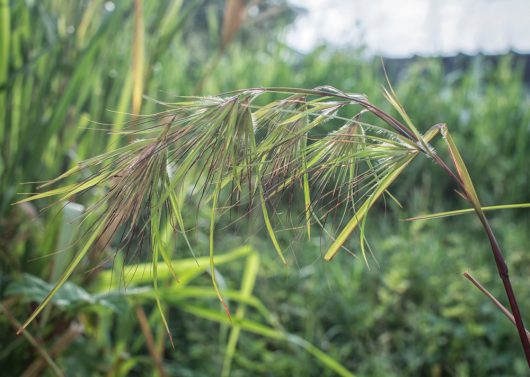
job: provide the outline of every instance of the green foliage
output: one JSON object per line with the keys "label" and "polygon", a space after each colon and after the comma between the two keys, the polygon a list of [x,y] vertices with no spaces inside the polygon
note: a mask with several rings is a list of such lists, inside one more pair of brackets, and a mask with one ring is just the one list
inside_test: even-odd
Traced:
{"label": "green foliage", "polygon": [[[278,314],[280,322],[288,328],[295,328],[309,340],[325,349],[327,353],[345,361],[345,366],[364,376],[448,375],[467,376],[525,375],[528,369],[520,352],[510,356],[510,351],[520,348],[513,326],[461,276],[464,271],[470,271],[489,287],[496,286],[493,291],[497,297],[503,297],[502,286],[495,284],[498,275],[491,267],[491,258],[485,251],[488,246],[485,240],[479,241],[480,229],[478,224],[471,225],[464,219],[457,219],[450,227],[433,222],[402,223],[390,215],[370,219],[367,226],[371,232],[370,243],[377,256],[377,266],[367,271],[361,258],[353,261],[347,254],[339,254],[333,263],[324,263],[315,257],[320,247],[317,242],[308,246],[305,252],[298,255],[299,269],[291,269],[288,274],[279,272],[272,263],[263,274],[265,281],[257,286],[256,294],[265,297],[264,303]],[[529,220],[513,223],[508,216],[501,216],[492,224],[501,230],[499,238],[509,252],[508,260],[513,276],[517,276],[529,262],[524,232]],[[523,297],[529,293],[521,274],[514,282],[516,291]],[[300,355],[300,363],[310,369],[314,363],[304,355]],[[447,231],[453,227],[466,229],[466,235]],[[528,302],[522,302],[522,312],[529,312]]]}
{"label": "green foliage", "polygon": [[[152,251],[139,246],[135,255],[119,252],[119,240],[100,242],[85,258],[22,338],[15,335],[17,325],[8,318],[26,319],[72,261],[94,223],[84,221],[82,231],[75,234],[86,211],[97,207],[109,186],[104,184],[89,196],[76,182],[93,178],[94,169],[85,167],[63,182],[79,189],[63,211],[40,211],[53,203],[47,199],[13,206],[20,192],[35,192],[36,183],[55,176],[86,159],[107,152],[110,161],[116,161],[117,153],[142,153],[159,135],[127,145],[128,131],[146,131],[141,119],[130,116],[134,83],[132,58],[134,2],[114,2],[115,10],[102,0],[67,3],[50,1],[0,1],[0,301],[0,365],[16,374],[45,360],[51,374],[55,364],[67,375],[152,375],[156,361],[133,313],[138,306],[145,310],[162,366],[169,375],[234,375],[334,375],[345,368],[361,375],[452,375],[465,376],[526,375],[513,326],[460,275],[468,268],[502,300],[485,245],[473,221],[396,223],[395,218],[463,207],[449,180],[426,159],[415,159],[385,198],[397,198],[407,206],[398,216],[391,205],[373,204],[373,218],[363,225],[363,244],[371,270],[361,261],[341,252],[331,264],[320,263],[330,231],[351,219],[341,214],[322,224],[321,217],[309,216],[313,205],[309,185],[327,183],[327,193],[351,179],[341,160],[329,156],[358,153],[333,139],[342,137],[338,127],[351,139],[359,125],[339,119],[321,122],[307,138],[293,139],[293,148],[277,149],[277,157],[292,162],[284,173],[295,174],[300,197],[290,205],[303,210],[298,218],[288,213],[290,198],[266,186],[275,180],[263,181],[263,196],[257,190],[253,207],[260,217],[232,224],[247,208],[232,209],[214,221],[216,250],[234,250],[214,255],[216,268],[208,274],[212,205],[213,184],[200,207],[197,194],[187,209],[183,194],[167,198],[175,217],[172,225],[181,230],[168,253],[160,246],[156,290],[152,285]],[[221,93],[235,88],[280,86],[303,87],[333,85],[347,91],[361,90],[391,115],[395,110],[384,104],[380,86],[385,81],[379,60],[360,59],[358,53],[336,51],[323,47],[303,56],[274,40],[277,26],[291,17],[256,19],[220,54],[222,4],[218,2],[143,2],[145,41],[143,91],[150,96],[174,102],[176,95],[192,94],[202,80],[202,94]],[[447,123],[469,169],[483,205],[528,202],[529,101],[520,66],[510,55],[496,63],[478,56],[467,66],[449,70],[439,59],[418,59],[397,74],[390,61],[387,68],[412,122],[422,131],[441,121]],[[528,214],[523,210],[492,215],[514,276],[525,276],[528,264]],[[163,215],[158,234],[148,242],[163,243],[171,239],[173,228]],[[213,273],[232,314],[232,324],[218,303],[210,280]],[[327,173],[312,181],[301,172],[314,165],[327,164]],[[275,237],[289,265],[282,268],[269,239]],[[259,134],[272,145],[285,136],[279,126],[276,131]],[[314,145],[311,159],[294,159],[290,153]],[[152,113],[161,109],[155,101],[142,101],[141,113]],[[258,107],[278,99],[278,94],[264,93],[255,101]],[[513,285],[522,298],[529,295],[523,279],[516,277]],[[256,253],[235,246],[252,243],[259,252],[259,268],[256,272]],[[164,313],[176,350],[171,349],[160,313]],[[352,120],[359,109],[342,109],[341,117]],[[334,151],[319,157],[318,148],[335,147]],[[260,2],[259,10],[265,12],[276,3]],[[272,179],[276,170],[269,165],[262,173]],[[345,203],[353,204],[348,190],[341,191]],[[373,115],[363,114],[362,122],[375,123]],[[289,232],[277,231],[294,224],[300,227]],[[239,171],[227,164],[225,176]],[[228,186],[218,199],[226,204]],[[88,128],[112,129],[112,135]],[[260,153],[276,156],[268,146]],[[273,231],[265,232],[268,217]],[[191,244],[200,267],[190,254]],[[137,129],[124,128],[132,120]],[[523,299],[523,314],[530,309]],[[310,230],[313,241],[304,241]]]}

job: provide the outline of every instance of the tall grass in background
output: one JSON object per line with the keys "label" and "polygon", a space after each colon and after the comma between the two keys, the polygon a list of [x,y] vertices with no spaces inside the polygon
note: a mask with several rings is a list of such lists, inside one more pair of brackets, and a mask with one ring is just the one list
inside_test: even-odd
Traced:
{"label": "tall grass in background", "polygon": [[[133,4],[93,1],[66,7],[57,2],[27,5],[23,3],[2,7],[2,18],[14,17],[24,21],[3,29],[2,38],[12,45],[1,45],[10,54],[2,54],[2,104],[10,111],[2,112],[2,255],[3,260],[2,291],[12,297],[22,293],[26,299],[34,300],[47,289],[46,283],[37,276],[54,281],[73,255],[69,249],[76,236],[76,227],[84,210],[83,204],[67,203],[62,213],[45,213],[39,217],[32,206],[10,206],[18,189],[16,181],[31,182],[42,180],[51,171],[57,172],[95,152],[118,149],[120,139],[90,130],[89,118],[110,123],[113,133],[119,132],[124,122],[128,120],[127,112],[139,113],[142,107],[149,109],[149,104],[142,105],[143,90],[159,89],[168,78],[166,74],[171,71],[175,87],[185,84],[189,92],[195,83],[187,77],[191,74],[204,75],[201,71],[194,72],[192,49],[183,39],[185,23],[196,16],[200,3],[168,2],[162,5],[137,1]],[[69,285],[54,305],[105,320],[110,314],[122,316],[125,312],[119,307],[134,305],[144,338],[132,351],[145,346],[160,374],[165,373],[161,363],[166,332],[151,333],[153,322],[160,319],[156,313],[146,314],[141,305],[143,301],[121,293],[92,297],[79,286]],[[259,259],[254,255],[247,264],[249,268],[243,279],[242,292],[229,293],[230,300],[242,302],[235,316],[241,320],[237,332],[242,330],[283,342],[287,341],[305,349],[329,368],[342,375],[352,375],[335,361],[301,338],[286,333],[251,293]],[[21,343],[10,337],[1,358],[25,375],[36,375],[47,366],[58,375],[61,371],[53,361],[76,342],[83,331],[96,335],[84,320],[74,320],[61,338],[56,339],[49,349],[27,331],[22,331],[29,344],[44,359],[25,364],[25,353],[11,353]],[[141,362],[133,358],[122,366],[120,355],[128,337],[121,331],[115,338],[106,333],[111,329],[100,323],[97,330],[104,338],[98,341],[101,347],[113,348],[103,366],[111,375],[127,375],[132,368],[141,368]],[[2,323],[9,329],[17,325],[18,312],[26,310],[23,302],[9,298],[2,303],[2,312],[11,320]],[[54,311],[45,310],[38,337],[50,336],[61,328]],[[206,307],[194,305],[188,308],[194,316],[223,324],[227,320]],[[163,56],[169,50],[180,50],[188,60],[182,62],[172,59],[164,75],[158,76]],[[208,299],[210,287],[192,287],[186,290],[187,283],[180,281],[185,297]],[[257,308],[268,325],[243,319],[246,303]],[[238,336],[234,331],[230,339],[224,364],[228,375]],[[225,254],[229,261],[232,254],[237,258],[251,252],[248,248]],[[81,350],[79,354],[93,366],[100,363]],[[97,273],[78,276],[86,284],[94,280]],[[181,276],[183,280],[191,281],[202,272],[196,268],[188,278]],[[162,287],[155,296],[161,309],[158,293],[165,297]],[[217,4],[209,5],[207,12],[215,11]],[[103,292],[110,287],[108,283],[100,286]],[[26,268],[20,262],[33,261]],[[142,291],[149,297],[152,288]],[[118,274],[113,282],[122,281]],[[96,272],[102,268],[95,262]],[[143,269],[137,265],[132,270]]]}
{"label": "tall grass in background", "polygon": [[[392,375],[447,372],[462,375],[525,375],[510,325],[499,321],[496,311],[457,276],[470,265],[483,283],[494,282],[494,274],[481,253],[470,253],[471,249],[488,247],[463,237],[449,235],[445,226],[419,222],[409,227],[386,216],[366,226],[387,237],[370,241],[380,262],[370,271],[343,255],[340,262],[322,266],[314,260],[320,249],[318,242],[308,242],[307,252],[296,255],[300,269],[279,270],[267,243],[256,237],[249,239],[228,231],[217,247],[226,251],[250,241],[259,252],[260,275],[256,271],[256,258],[233,252],[243,263],[219,264],[226,286],[226,298],[245,303],[250,309],[232,312],[233,317],[243,316],[240,329],[213,325],[227,320],[214,303],[215,294],[204,271],[188,291],[182,275],[181,288],[169,283],[171,272],[160,267],[159,292],[177,351],[169,353],[166,334],[154,305],[154,291],[140,278],[144,253],[131,265],[125,277],[135,289],[128,298],[110,288],[110,265],[95,257],[74,273],[74,283],[43,315],[45,319],[25,335],[35,338],[37,347],[14,335],[15,325],[2,316],[1,363],[27,368],[29,359],[41,364],[46,351],[65,371],[82,368],[93,373],[95,365],[110,376],[144,372],[162,364],[167,373],[212,375],[220,364],[235,375],[267,374],[272,363],[275,375],[330,375],[341,368],[300,338],[310,341],[350,370],[369,375]],[[36,215],[48,202],[11,206],[21,192],[33,192],[36,185],[19,183],[45,180],[86,158],[122,145],[124,139],[88,128],[102,128],[89,120],[111,124],[115,132],[131,117],[133,96],[139,97],[132,47],[137,39],[134,2],[83,2],[79,4],[13,2],[1,7],[0,101],[1,267],[0,289],[3,308],[20,320],[40,301],[72,256],[71,246],[80,215],[98,196],[81,198],[58,213],[49,210]],[[379,61],[360,61],[355,54],[319,48],[304,57],[280,43],[261,41],[250,50],[236,39],[216,58],[221,43],[223,3],[175,2],[143,2],[144,50],[143,59],[143,93],[166,100],[195,91],[202,79],[202,93],[218,93],[243,87],[270,86],[314,87],[323,84],[365,92],[373,102],[382,103],[380,85],[384,80]],[[496,65],[477,57],[470,66],[448,72],[437,59],[421,59],[393,77],[401,100],[420,128],[446,120],[470,170],[482,172],[474,179],[485,204],[528,202],[528,172],[526,159],[530,129],[528,98],[520,70],[509,55]],[[392,194],[410,203],[405,216],[460,207],[446,179],[417,160]],[[528,264],[527,235],[519,230],[529,223],[525,212],[515,212],[518,225],[510,213],[492,219],[509,251],[508,260],[520,276]],[[208,248],[208,229],[200,213],[193,236],[197,252]],[[142,337],[136,337],[143,315],[127,316],[139,307],[145,311],[147,322]],[[433,245],[428,233],[436,231],[446,247]],[[462,220],[461,225],[477,240],[479,230]],[[141,112],[155,111],[155,102],[142,100]],[[523,281],[515,279],[516,291],[528,292]],[[296,242],[280,232],[277,237],[282,244]],[[479,345],[470,352],[468,341],[474,335]],[[175,248],[184,255],[187,245],[179,242]],[[310,353],[285,345],[286,339]],[[438,277],[454,273],[448,284]],[[99,256],[111,255],[115,244]],[[80,336],[79,323],[83,324],[85,337]],[[287,360],[284,351],[297,357]]]}

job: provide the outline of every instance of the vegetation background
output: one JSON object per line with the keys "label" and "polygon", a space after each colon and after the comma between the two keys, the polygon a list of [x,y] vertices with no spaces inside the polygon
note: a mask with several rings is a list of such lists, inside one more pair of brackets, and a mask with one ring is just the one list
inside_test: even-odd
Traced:
{"label": "vegetation background", "polygon": [[[219,279],[237,320],[231,326],[212,289],[205,262],[196,267],[184,244],[175,245],[174,258],[180,282],[176,282],[168,271],[160,271],[162,300],[175,346],[173,350],[155,305],[147,254],[124,262],[120,252],[112,265],[113,245],[93,252],[39,318],[21,337],[15,331],[49,290],[75,252],[79,216],[95,197],[43,211],[51,201],[12,206],[22,192],[36,191],[36,182],[56,177],[77,162],[128,142],[114,135],[92,129],[105,122],[116,132],[135,114],[155,112],[157,103],[142,98],[142,94],[168,100],[176,95],[213,94],[249,87],[269,86],[314,87],[328,84],[345,91],[366,93],[372,102],[387,108],[380,89],[385,80],[379,58],[367,58],[362,50],[338,50],[323,45],[304,55],[282,43],[282,35],[297,13],[283,1],[121,1],[0,1],[0,368],[2,375],[137,376],[159,375],[198,376],[224,375],[303,376],[351,375],[370,376],[524,376],[527,372],[515,329],[461,274],[470,271],[499,298],[505,299],[480,225],[472,216],[410,223],[401,220],[414,215],[456,209],[464,206],[441,171],[429,168],[430,161],[418,161],[391,189],[405,207],[379,204],[368,223],[368,240],[375,255],[368,268],[361,259],[343,253],[329,263],[323,261],[319,236],[310,241],[279,234],[290,255],[287,268],[281,264],[258,219],[224,228],[217,242]],[[387,71],[405,108],[422,130],[444,121],[452,131],[485,205],[529,202],[530,102],[521,61],[510,55],[491,59],[480,56],[462,60],[449,69],[440,58],[417,58],[405,67],[387,62]],[[530,314],[530,290],[528,283],[530,215],[524,210],[512,210],[489,215],[504,248],[523,314]],[[189,205],[189,218],[197,218],[192,240],[200,258],[208,254],[208,211]]]}

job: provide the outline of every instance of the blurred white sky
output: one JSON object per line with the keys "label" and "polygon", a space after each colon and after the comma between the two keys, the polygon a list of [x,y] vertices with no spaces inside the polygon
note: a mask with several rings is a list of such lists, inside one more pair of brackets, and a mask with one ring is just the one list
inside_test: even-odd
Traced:
{"label": "blurred white sky", "polygon": [[407,57],[413,55],[453,55],[458,53],[475,54],[479,52],[490,54],[504,53],[511,49],[520,52],[530,52],[530,0],[328,0],[289,0],[293,4],[307,9],[308,13],[299,17],[287,35],[287,42],[298,50],[307,51],[320,42],[324,42],[341,46],[356,46],[365,45],[370,53],[390,57]]}

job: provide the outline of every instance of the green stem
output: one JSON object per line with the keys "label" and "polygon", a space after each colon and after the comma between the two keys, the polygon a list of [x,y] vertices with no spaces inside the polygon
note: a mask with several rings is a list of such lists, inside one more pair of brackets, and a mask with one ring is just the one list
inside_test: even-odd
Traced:
{"label": "green stem", "polygon": [[[505,259],[491,227],[481,207],[480,201],[461,155],[445,125],[441,125],[440,130],[445,142],[448,147],[459,178],[456,182],[458,186],[462,191],[466,198],[472,205],[478,217],[481,222],[489,240],[497,269],[503,283],[515,321],[518,332],[528,365],[530,369],[530,343],[527,337],[525,328],[520,311],[509,277],[508,268]],[[451,170],[444,162],[442,168]],[[442,160],[439,158],[435,160],[439,165]]]}

